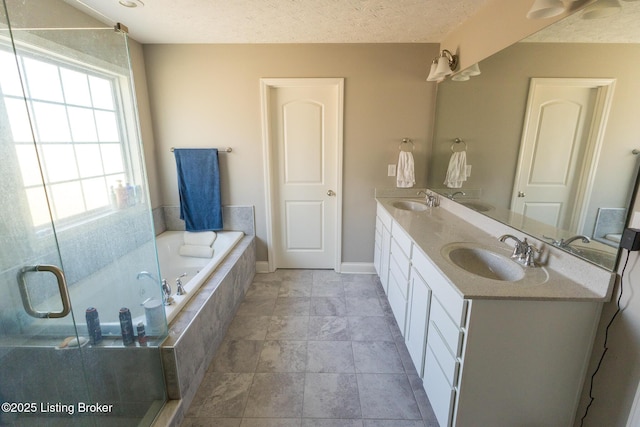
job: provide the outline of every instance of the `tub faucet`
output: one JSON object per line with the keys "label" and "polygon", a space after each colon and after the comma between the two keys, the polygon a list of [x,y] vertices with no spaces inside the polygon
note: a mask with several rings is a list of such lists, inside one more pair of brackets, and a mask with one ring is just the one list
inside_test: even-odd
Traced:
{"label": "tub faucet", "polygon": [[171,305],[174,301],[171,295],[172,290],[166,279],[162,279],[162,294],[163,304],[166,306]]}
{"label": "tub faucet", "polygon": [[448,198],[451,200],[454,200],[455,196],[459,195],[464,196],[466,195],[466,193],[462,191],[457,191],[449,195],[448,194]]}
{"label": "tub faucet", "polygon": [[176,295],[184,295],[188,292],[184,289],[181,279],[181,278],[186,276],[188,274],[185,272],[177,278],[176,279],[176,287],[177,285]]}

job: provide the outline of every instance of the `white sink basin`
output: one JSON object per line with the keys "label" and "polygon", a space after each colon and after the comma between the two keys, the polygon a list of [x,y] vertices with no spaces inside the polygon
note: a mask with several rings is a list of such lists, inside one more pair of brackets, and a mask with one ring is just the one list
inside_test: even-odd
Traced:
{"label": "white sink basin", "polygon": [[493,250],[483,246],[471,243],[454,243],[444,246],[441,253],[445,258],[455,265],[474,275],[493,280],[514,282],[523,279],[525,275],[525,271],[522,266],[508,257],[498,253]]}
{"label": "white sink basin", "polygon": [[403,200],[399,201],[392,202],[392,206],[399,209],[411,211],[424,211],[428,208],[425,203],[413,200]]}
{"label": "white sink basin", "polygon": [[447,246],[443,249],[443,255],[451,262],[464,270],[487,279],[500,280],[511,282],[516,282],[524,277],[524,270],[522,266],[508,257],[504,256],[484,247],[463,243],[461,244],[455,243]]}
{"label": "white sink basin", "polygon": [[500,283],[508,285],[512,284],[520,286],[537,286],[547,283],[549,279],[549,274],[545,267],[540,266],[532,267],[525,267],[510,258],[511,248],[498,246],[486,245],[469,242],[456,242],[445,245],[441,250],[443,257],[454,266],[463,270],[479,279],[489,279],[488,281],[478,280],[476,284]]}

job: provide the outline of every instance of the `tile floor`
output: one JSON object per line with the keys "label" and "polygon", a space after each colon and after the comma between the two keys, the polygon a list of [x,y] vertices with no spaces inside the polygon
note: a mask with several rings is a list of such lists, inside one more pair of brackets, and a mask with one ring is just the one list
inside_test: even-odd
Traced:
{"label": "tile floor", "polygon": [[279,270],[269,274],[257,274],[229,329],[186,415],[182,427],[208,426],[233,427],[429,427],[438,425],[424,390],[410,358],[377,276],[373,275],[341,275],[329,270]]}

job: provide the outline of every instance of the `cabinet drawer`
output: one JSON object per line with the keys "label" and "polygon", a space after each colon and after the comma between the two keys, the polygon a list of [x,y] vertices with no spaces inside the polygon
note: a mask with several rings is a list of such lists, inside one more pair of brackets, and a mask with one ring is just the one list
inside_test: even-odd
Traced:
{"label": "cabinet drawer", "polygon": [[427,282],[433,293],[441,302],[453,320],[460,326],[464,325],[466,310],[466,303],[454,287],[448,281],[436,268],[429,259],[422,251],[415,247],[412,257],[412,263],[414,267],[425,280]]}
{"label": "cabinet drawer", "polygon": [[435,357],[429,346],[427,346],[425,360],[425,365],[424,388],[440,426],[447,427],[451,425],[452,415],[454,406],[455,394],[455,390],[450,386]]}
{"label": "cabinet drawer", "polygon": [[451,319],[434,294],[433,294],[431,299],[430,322],[434,324],[440,333],[443,340],[447,345],[450,352],[453,356],[459,356],[461,353],[463,333],[460,330],[459,326]]}
{"label": "cabinet drawer", "polygon": [[444,340],[440,332],[435,324],[431,322],[429,326],[428,337],[428,342],[427,344],[431,349],[449,383],[453,387],[455,387],[457,383],[458,370],[459,366],[459,362],[455,356],[451,353]]}
{"label": "cabinet drawer", "polygon": [[[391,237],[391,257],[395,262],[399,273],[401,273],[403,278],[408,281],[411,265],[409,258],[405,255],[403,251],[399,246],[394,237]],[[400,279],[400,276],[397,277]]]}
{"label": "cabinet drawer", "polygon": [[401,226],[394,222],[392,225],[391,233],[392,237],[397,243],[398,247],[401,248],[407,258],[411,258],[412,252],[412,248],[413,244],[412,240],[407,233],[403,230]]}
{"label": "cabinet drawer", "polygon": [[377,206],[377,216],[380,220],[383,225],[389,230],[391,230],[392,218],[390,214],[378,203]]}
{"label": "cabinet drawer", "polygon": [[405,334],[405,328],[407,305],[406,299],[401,292],[399,287],[403,284],[399,284],[394,274],[389,274],[388,294],[387,294],[390,306],[403,337]]}

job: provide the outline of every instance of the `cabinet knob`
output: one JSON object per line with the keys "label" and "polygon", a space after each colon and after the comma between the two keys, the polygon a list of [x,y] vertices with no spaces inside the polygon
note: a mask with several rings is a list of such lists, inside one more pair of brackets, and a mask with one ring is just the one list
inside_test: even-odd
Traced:
{"label": "cabinet knob", "polygon": [[519,191],[518,190],[517,197],[522,198],[526,196],[527,195],[523,192]]}
{"label": "cabinet knob", "polygon": [[328,190],[327,193],[328,196],[334,196],[337,194],[332,190]]}

